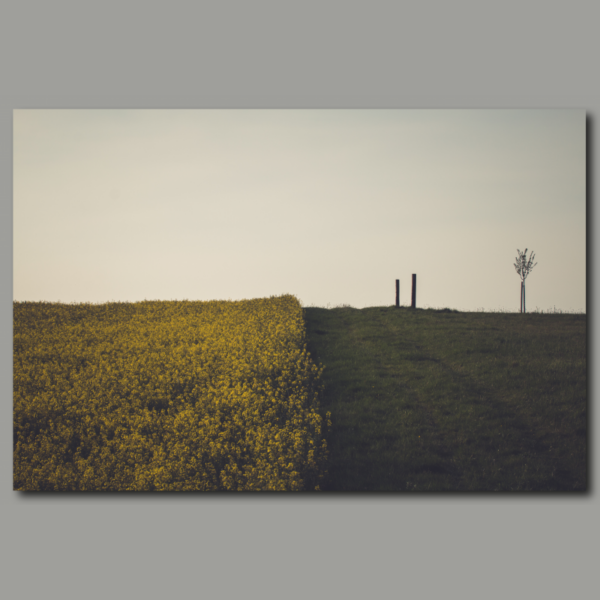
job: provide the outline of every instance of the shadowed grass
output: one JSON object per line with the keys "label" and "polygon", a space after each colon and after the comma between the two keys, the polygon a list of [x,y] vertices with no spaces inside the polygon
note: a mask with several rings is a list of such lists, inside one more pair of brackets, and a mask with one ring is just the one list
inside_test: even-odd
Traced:
{"label": "shadowed grass", "polygon": [[333,426],[328,438],[330,452],[329,479],[323,489],[339,491],[579,491],[587,490],[587,417],[586,314],[463,313],[458,311],[385,307],[358,309],[343,307],[328,309],[312,307],[304,309],[309,343],[308,348],[314,360],[325,365],[322,409],[331,411]]}

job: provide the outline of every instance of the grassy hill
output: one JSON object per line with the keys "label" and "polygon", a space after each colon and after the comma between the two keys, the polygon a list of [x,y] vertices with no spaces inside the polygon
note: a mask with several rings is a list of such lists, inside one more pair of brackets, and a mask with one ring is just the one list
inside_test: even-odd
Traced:
{"label": "grassy hill", "polygon": [[328,438],[330,457],[328,482],[321,488],[332,491],[476,491],[585,491],[587,487],[587,315],[579,314],[462,313],[454,311],[383,307],[359,309],[344,307],[332,309],[304,308],[309,350],[315,362],[324,364],[322,410],[331,411],[333,426]]}

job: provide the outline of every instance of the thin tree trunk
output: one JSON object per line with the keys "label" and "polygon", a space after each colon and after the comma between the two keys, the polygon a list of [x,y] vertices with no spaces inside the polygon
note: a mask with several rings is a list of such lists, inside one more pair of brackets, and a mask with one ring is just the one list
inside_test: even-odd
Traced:
{"label": "thin tree trunk", "polygon": [[523,313],[523,281],[521,282],[520,291],[520,313]]}
{"label": "thin tree trunk", "polygon": [[523,312],[526,313],[526,306],[525,289],[525,285],[523,281]]}

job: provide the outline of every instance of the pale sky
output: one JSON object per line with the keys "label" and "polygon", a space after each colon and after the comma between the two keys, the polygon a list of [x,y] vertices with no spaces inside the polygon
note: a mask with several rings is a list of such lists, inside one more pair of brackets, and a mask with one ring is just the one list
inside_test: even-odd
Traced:
{"label": "pale sky", "polygon": [[14,110],[14,244],[13,299],[18,301],[91,302],[157,300],[238,300],[292,293],[306,306],[392,306],[395,301],[395,279],[400,279],[401,305],[410,305],[412,272],[417,274],[417,307],[519,311],[520,279],[513,266],[518,250],[533,250],[538,263],[526,280],[527,310],[586,311],[586,148],[585,111],[579,110]]}

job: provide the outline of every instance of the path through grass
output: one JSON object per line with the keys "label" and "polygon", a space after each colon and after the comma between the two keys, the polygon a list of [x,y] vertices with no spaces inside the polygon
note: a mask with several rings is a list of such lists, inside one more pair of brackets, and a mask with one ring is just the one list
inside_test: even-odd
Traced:
{"label": "path through grass", "polygon": [[334,491],[583,491],[587,489],[587,425],[586,314],[547,314],[473,313],[389,307],[361,308],[304,308],[311,356],[325,365],[322,409],[332,411],[333,428],[328,437],[330,452],[329,479],[324,489]]}

